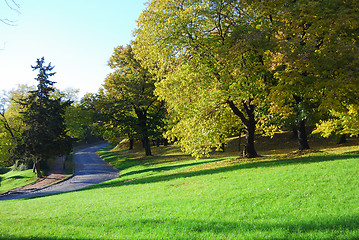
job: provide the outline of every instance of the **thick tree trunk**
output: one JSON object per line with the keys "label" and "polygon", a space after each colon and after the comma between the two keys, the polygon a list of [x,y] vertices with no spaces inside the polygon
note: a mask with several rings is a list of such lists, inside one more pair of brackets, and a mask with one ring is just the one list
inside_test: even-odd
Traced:
{"label": "thick tree trunk", "polygon": [[135,110],[139,123],[141,131],[142,139],[143,146],[145,150],[145,154],[146,156],[150,156],[152,155],[151,151],[151,147],[148,134],[147,123],[147,117],[146,112],[147,111],[136,108]]}
{"label": "thick tree trunk", "polygon": [[[305,122],[306,121],[305,119],[301,119],[300,114],[298,109],[297,129],[298,143],[298,147],[300,151],[303,150],[310,149],[307,139],[306,127]],[[297,105],[299,106],[299,105],[303,100],[302,98],[296,95],[293,95],[294,100],[295,100]]]}
{"label": "thick tree trunk", "polygon": [[297,124],[298,140],[298,144],[299,150],[303,150],[310,149],[307,139],[307,135],[306,130],[305,120],[299,120]]}
{"label": "thick tree trunk", "polygon": [[147,136],[143,138],[143,142],[145,151],[145,155],[147,156],[151,156],[152,155],[151,151],[150,142],[148,136]]}
{"label": "thick tree trunk", "polygon": [[133,138],[129,138],[129,150],[132,150],[134,145],[134,139]]}
{"label": "thick tree trunk", "polygon": [[251,99],[247,100],[249,101],[243,101],[242,104],[244,111],[247,116],[247,118],[244,114],[234,103],[233,101],[229,100],[226,102],[231,109],[232,109],[233,113],[237,115],[241,120],[244,123],[246,131],[246,139],[243,152],[243,157],[252,158],[259,156],[256,152],[254,144],[254,139],[256,126],[256,122],[254,114],[255,105],[251,104]]}
{"label": "thick tree trunk", "polygon": [[347,135],[344,134],[340,135],[340,136],[337,143],[340,144],[346,143],[347,141],[346,136]]}
{"label": "thick tree trunk", "polygon": [[243,152],[243,156],[247,158],[253,158],[258,156],[255,149],[254,143],[256,124],[256,122],[254,118],[254,108],[249,115],[248,118],[248,123],[246,126],[246,140]]}

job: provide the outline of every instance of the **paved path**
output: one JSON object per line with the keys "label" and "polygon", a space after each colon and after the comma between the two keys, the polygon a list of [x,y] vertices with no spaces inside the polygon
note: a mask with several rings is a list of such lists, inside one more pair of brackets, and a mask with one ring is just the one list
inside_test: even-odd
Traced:
{"label": "paved path", "polygon": [[64,181],[38,190],[32,191],[24,191],[16,194],[12,194],[0,197],[0,200],[7,200],[40,196],[45,195],[55,194],[67,192],[76,190],[95,184],[99,183],[119,177],[119,172],[109,165],[98,156],[96,152],[99,148],[106,146],[108,144],[101,144],[95,146],[89,147],[75,152],[73,160],[75,164],[75,171],[74,175],[70,178]]}

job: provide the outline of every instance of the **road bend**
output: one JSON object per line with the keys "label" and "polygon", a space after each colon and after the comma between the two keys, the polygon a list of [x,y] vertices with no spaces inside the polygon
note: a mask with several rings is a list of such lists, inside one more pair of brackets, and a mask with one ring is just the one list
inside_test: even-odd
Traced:
{"label": "road bend", "polygon": [[56,184],[52,185],[33,191],[28,191],[11,194],[0,197],[0,200],[7,200],[25,198],[41,196],[68,192],[77,190],[96,184],[110,180],[118,177],[119,173],[116,169],[111,166],[106,162],[100,158],[96,152],[99,149],[108,145],[109,144],[100,144],[95,146],[90,147],[76,151],[73,156],[73,161],[75,165],[75,171],[72,177],[66,180]]}

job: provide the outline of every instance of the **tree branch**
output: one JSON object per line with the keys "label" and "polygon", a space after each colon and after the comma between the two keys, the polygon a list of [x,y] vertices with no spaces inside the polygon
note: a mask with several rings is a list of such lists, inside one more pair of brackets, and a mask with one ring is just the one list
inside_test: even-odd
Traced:
{"label": "tree branch", "polygon": [[238,116],[247,127],[248,124],[248,119],[246,119],[246,118],[241,110],[236,106],[232,100],[227,100],[226,103],[230,107],[234,114]]}

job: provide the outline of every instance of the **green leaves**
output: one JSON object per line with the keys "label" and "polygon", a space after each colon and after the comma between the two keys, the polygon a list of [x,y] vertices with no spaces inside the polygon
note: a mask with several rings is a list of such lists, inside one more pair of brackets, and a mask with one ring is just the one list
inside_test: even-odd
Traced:
{"label": "green leaves", "polygon": [[142,140],[147,155],[151,155],[149,140],[150,135],[157,138],[161,137],[163,129],[163,122],[166,110],[162,102],[158,100],[154,93],[156,78],[154,74],[150,72],[149,67],[144,66],[142,61],[138,60],[134,54],[133,49],[131,45],[127,45],[126,47],[120,46],[116,48],[109,61],[109,66],[115,70],[106,77],[104,85],[105,91],[101,99],[102,103],[101,109],[104,117],[97,125],[101,130],[106,139],[110,139],[113,141],[126,137],[132,140],[136,138]]}
{"label": "green leaves", "polygon": [[[152,0],[147,9],[143,12],[138,21],[138,28],[135,33],[135,53],[147,66],[154,65],[161,80],[156,84],[156,93],[161,99],[165,100],[174,121],[174,126],[168,134],[178,139],[183,149],[197,156],[208,153],[213,146],[221,145],[224,141],[225,137],[233,133],[233,129],[240,129],[244,125],[249,130],[249,119],[255,109],[254,105],[246,109],[244,102],[250,102],[260,104],[267,93],[270,84],[271,74],[266,68],[267,60],[267,50],[270,45],[270,39],[262,26],[245,3],[237,1],[190,1]],[[236,106],[237,114],[227,105],[229,99]],[[254,135],[255,126],[250,129]]]}
{"label": "green leaves", "polygon": [[329,137],[333,135],[338,135],[359,136],[359,106],[351,104],[346,106],[342,111],[330,110],[330,116],[328,120],[322,120],[316,125],[316,129],[312,132],[315,134],[319,134],[324,137]]}

